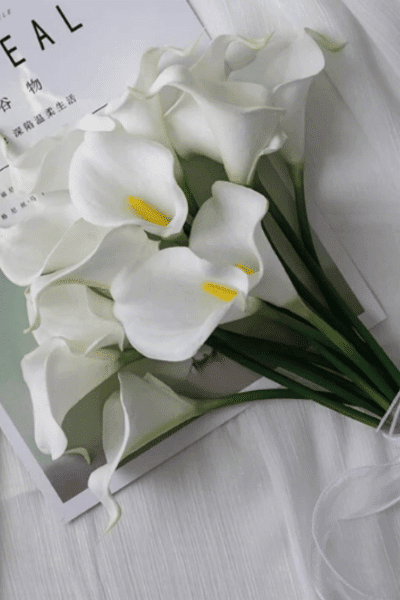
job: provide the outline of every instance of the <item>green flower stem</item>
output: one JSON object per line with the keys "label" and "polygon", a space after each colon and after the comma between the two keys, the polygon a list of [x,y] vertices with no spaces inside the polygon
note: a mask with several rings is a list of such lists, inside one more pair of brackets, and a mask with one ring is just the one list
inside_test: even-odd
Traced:
{"label": "green flower stem", "polygon": [[227,396],[217,398],[198,401],[198,409],[204,414],[213,410],[225,407],[259,400],[276,399],[305,399],[305,397],[297,393],[285,388],[276,389],[257,390],[246,392],[241,392]]}
{"label": "green flower stem", "polygon": [[[269,348],[269,342],[262,340],[255,341],[245,336],[217,329],[213,332],[221,342],[225,343],[237,352],[262,364],[275,368],[279,367],[289,371],[341,397],[345,394],[347,403],[356,406],[360,406],[373,412],[378,412],[382,417],[387,407],[382,406],[382,398],[355,373],[350,368],[342,367],[343,363],[335,359],[333,354],[326,352],[325,356],[329,358],[331,370],[336,367],[345,374],[345,378],[341,377],[339,373],[321,369],[310,362],[309,351],[299,354],[292,350],[278,352],[273,348]],[[357,384],[353,386],[352,381]]]}
{"label": "green flower stem", "polygon": [[[208,412],[212,410],[245,402],[250,402],[255,400],[272,399],[308,399],[308,397],[304,396],[299,393],[293,392],[285,388],[269,390],[257,390],[250,392],[243,392],[224,397],[209,400],[201,401],[201,404],[204,405],[205,412]],[[342,411],[338,411],[345,415],[347,410],[347,416],[360,421],[375,428],[379,425],[379,419],[348,407],[344,406]]]}
{"label": "green flower stem", "polygon": [[379,423],[378,419],[346,405],[337,399],[334,395],[323,392],[318,392],[279,373],[249,358],[244,356],[226,344],[220,341],[213,333],[207,341],[207,344],[219,351],[226,356],[253,371],[276,382],[283,386],[288,388],[302,397],[313,400],[322,405],[373,427],[377,427]]}
{"label": "green flower stem", "polygon": [[[351,331],[349,327],[348,335],[355,330],[364,343],[365,349],[369,351],[369,356],[378,360],[384,369],[385,373],[389,374],[393,382],[393,395],[397,392],[400,385],[400,372],[391,360],[382,349],[368,330],[347,305],[335,288],[331,283],[321,267],[317,264],[306,250],[294,231],[263,186],[258,176],[256,176],[254,189],[265,195],[269,201],[269,211],[296,252],[318,284],[321,291],[327,303],[336,317],[341,320],[345,320],[351,327]],[[355,344],[355,338],[351,339]]]}
{"label": "green flower stem", "polygon": [[[278,399],[308,399],[310,394],[305,394],[289,389],[277,389],[257,390],[246,392],[242,392],[218,398],[206,400],[192,400],[194,407],[194,411],[180,422],[165,430],[163,433],[156,436],[123,458],[119,465],[121,466],[140,455],[189,424],[207,413],[218,409],[235,405],[259,400]],[[358,421],[375,428],[379,425],[379,419],[346,406],[339,405],[335,408],[336,403],[329,399],[320,401],[320,403]]]}
{"label": "green flower stem", "polygon": [[232,395],[206,400],[197,400],[191,399],[193,406],[193,411],[182,416],[178,422],[175,420],[168,425],[162,433],[158,434],[125,456],[118,465],[121,466],[143,453],[205,414],[217,409],[232,406],[237,404],[259,400],[276,399],[282,398],[291,399],[295,399],[301,397],[297,394],[287,389],[272,389],[267,390],[256,390],[248,392],[240,392]]}
{"label": "green flower stem", "polygon": [[[343,322],[337,318],[311,294],[307,287],[302,283],[293,271],[289,267],[270,237],[264,223],[262,223],[263,230],[287,273],[300,297],[306,301],[313,309],[314,313],[322,317],[324,322],[330,323],[333,329],[342,334],[343,339],[349,338],[361,357],[367,356],[370,362],[376,362],[376,356],[371,353],[357,334]],[[391,392],[388,397],[392,398],[395,391],[391,388]],[[381,377],[381,381],[387,386],[386,380]],[[327,339],[332,339],[327,336]],[[331,342],[335,344],[337,342]]]}
{"label": "green flower stem", "polygon": [[[345,336],[351,339],[352,343],[358,348],[360,353],[364,353],[369,350],[364,346],[362,341],[357,334],[338,318],[312,294],[306,286],[301,281],[287,263],[283,257],[279,249],[271,238],[267,228],[266,223],[262,222],[261,224],[263,231],[282,264],[288,276],[292,282],[299,296],[307,302],[313,309],[317,313],[327,322],[331,324],[334,328]],[[267,214],[266,221],[272,216]],[[315,279],[315,282],[318,286],[318,282]]]}
{"label": "green flower stem", "polygon": [[337,346],[307,321],[296,314],[282,307],[276,306],[266,301],[263,301],[263,309],[270,318],[279,323],[294,330],[307,339],[312,344],[317,342],[335,350],[337,349]]}
{"label": "green flower stem", "polygon": [[371,386],[342,360],[337,357],[326,348],[317,344],[316,346],[326,358],[328,358],[334,366],[338,369],[347,377],[352,381],[386,412],[390,405],[390,401],[382,396],[376,389]]}
{"label": "green flower stem", "polygon": [[287,163],[287,164],[292,181],[294,189],[298,220],[302,239],[305,247],[317,264],[320,264],[314,245],[314,244],[307,214],[307,210],[305,201],[304,178],[304,162],[300,163]]}
{"label": "green flower stem", "polygon": [[[277,307],[268,303],[264,302],[265,309],[270,317],[299,333],[305,337],[309,342],[314,347],[327,359],[331,366],[335,366],[352,381],[358,380],[362,377],[363,373],[353,361],[348,361],[345,355],[341,355],[338,351],[337,345],[332,342],[318,331],[310,327],[305,327],[302,321],[299,322],[293,318],[294,312],[290,317],[290,312],[281,307]],[[371,398],[369,392],[366,397]],[[389,400],[393,399],[390,396]]]}
{"label": "green flower stem", "polygon": [[374,367],[366,361],[346,339],[315,313],[308,308],[299,298],[289,308],[298,314],[304,317],[337,346],[341,351],[346,356],[359,367],[359,368],[389,400],[393,400],[393,391],[391,387],[387,385],[386,381]]}

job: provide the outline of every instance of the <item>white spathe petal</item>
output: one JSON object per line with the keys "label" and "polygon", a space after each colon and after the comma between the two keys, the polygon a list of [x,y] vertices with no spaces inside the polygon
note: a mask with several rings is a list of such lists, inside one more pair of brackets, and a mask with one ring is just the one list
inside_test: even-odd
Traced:
{"label": "white spathe petal", "polygon": [[26,218],[7,229],[0,228],[0,267],[11,281],[19,285],[29,285],[42,274],[65,268],[79,262],[91,253],[108,232],[110,228],[99,227],[83,220],[71,202],[67,191],[46,193],[44,197],[40,195]]}
{"label": "white spathe petal", "polygon": [[118,374],[120,382],[120,393],[114,393],[106,402],[103,411],[103,446],[107,463],[92,473],[89,478],[88,487],[102,503],[109,515],[109,521],[106,532],[114,526],[120,517],[121,511],[119,506],[112,496],[110,490],[110,482],[113,474],[124,455],[132,452],[155,437],[164,433],[174,426],[196,414],[193,403],[178,396],[167,386],[150,375],[142,378],[125,371]]}
{"label": "white spathe petal", "polygon": [[218,162],[222,162],[222,156],[213,132],[205,116],[193,98],[188,94],[183,94],[179,100],[165,116],[165,120],[170,138],[176,151],[181,157],[188,158],[193,154],[205,156]]}
{"label": "white spathe petal", "polygon": [[[106,298],[79,284],[72,284],[48,288],[42,295],[40,303],[40,326],[32,332],[38,344],[42,344],[50,338],[55,337],[61,337],[67,340],[71,348],[80,353],[85,353],[105,346],[118,345],[122,351],[125,337],[123,328],[113,315],[113,301]],[[36,311],[31,299],[30,294],[26,294],[28,314],[30,325],[34,323],[36,316]]]}
{"label": "white spathe petal", "polygon": [[45,198],[40,196],[32,208],[28,217],[8,228],[0,228],[0,267],[8,278],[17,285],[29,285],[34,278],[41,274],[49,257],[62,238],[79,217],[78,213],[71,203],[67,192],[60,193],[49,193]]}
{"label": "white spathe petal", "polygon": [[121,98],[108,104],[104,112],[107,115],[120,123],[126,132],[132,135],[138,136],[161,143],[167,147],[171,147],[165,128],[165,124],[162,117],[162,111],[160,97],[146,98],[139,92],[134,89],[130,89],[123,93]]}
{"label": "white spathe petal", "polygon": [[95,250],[106,236],[113,229],[105,227],[97,226],[88,222],[79,217],[68,229],[48,256],[43,267],[43,274],[49,273],[70,267],[79,264]]}
{"label": "white spathe petal", "polygon": [[158,251],[158,243],[148,239],[143,230],[131,225],[127,225],[107,232],[98,242],[91,252],[78,263],[50,274],[41,276],[33,281],[30,290],[32,307],[36,310],[36,316],[33,320],[37,321],[40,301],[40,296],[44,290],[50,286],[74,283],[82,284],[98,288],[108,292],[114,279],[124,270],[134,268]]}
{"label": "white spathe petal", "polygon": [[260,281],[263,273],[263,263],[254,239],[255,229],[267,211],[268,205],[265,197],[249,188],[228,182],[218,181],[212,185],[212,197],[203,204],[193,222],[189,242],[189,246],[198,256],[220,264],[238,266],[249,276],[250,289]]}
{"label": "white spathe petal", "polygon": [[323,53],[314,40],[301,29],[295,32],[277,32],[271,36],[269,41],[255,56],[254,60],[243,68],[233,71],[229,76],[230,80],[262,83],[272,90],[272,105],[286,109],[281,122],[282,127],[288,137],[287,141],[282,150],[289,162],[297,162],[303,160],[304,150],[305,108],[309,87],[314,77],[321,72],[325,65],[325,61]]}
{"label": "white spathe petal", "polygon": [[[214,80],[196,79],[195,72],[179,65],[174,65],[164,70],[149,91],[155,93],[167,86],[175,87],[186,94],[164,115],[169,127],[170,136],[180,145],[176,149],[184,155],[200,151],[210,158],[222,160],[231,181],[247,184],[251,181],[258,158],[269,151],[275,151],[279,129],[279,123],[284,112],[281,108],[266,106],[264,90],[259,85],[249,86],[235,85]],[[192,102],[188,102],[185,95],[189,95],[197,105],[199,113],[196,117],[196,109]],[[195,119],[196,127],[189,123],[191,119]],[[286,138],[282,136],[280,143],[281,146]],[[210,135],[209,130],[213,133],[214,143]],[[204,128],[204,121],[210,130]],[[181,107],[184,114],[179,115]],[[184,130],[189,126],[189,132]]]}
{"label": "white spathe petal", "polygon": [[53,459],[59,458],[67,447],[67,439],[61,427],[63,419],[71,408],[90,391],[118,370],[120,351],[109,349],[99,350],[86,355],[72,353],[66,341],[60,338],[52,338],[24,357],[21,363],[23,376],[30,392],[33,408],[36,444],[41,451],[51,455]]}
{"label": "white spathe petal", "polygon": [[269,37],[268,42],[258,52],[254,53],[254,59],[243,67],[234,70],[228,75],[230,80],[252,83],[257,82],[275,90],[279,86],[301,81],[316,75],[324,68],[325,63],[324,54],[314,40],[302,29],[298,28],[293,30],[277,31]]}
{"label": "white spathe petal", "polygon": [[6,158],[9,163],[11,180],[15,191],[28,194],[36,191],[41,192],[48,192],[64,190],[68,189],[69,166],[74,153],[83,140],[83,132],[78,130],[65,128],[53,137],[44,138],[20,155],[14,157],[8,152]]}
{"label": "white spathe petal", "polygon": [[[188,248],[167,248],[140,265],[134,270],[125,272],[115,280],[110,290],[115,301],[114,311],[116,316],[122,323],[129,341],[140,352],[150,358],[173,361],[181,361],[193,356],[225,315],[232,303],[242,306],[248,290],[248,278],[240,269],[215,265],[198,257]],[[217,296],[207,292],[203,287],[207,282],[228,290],[229,300],[224,300]]]}
{"label": "white spathe petal", "polygon": [[[187,215],[187,204],[185,196],[175,179],[174,157],[170,150],[157,142],[129,135],[120,128],[112,132],[86,133],[84,142],[75,153],[70,170],[70,187],[71,199],[82,216],[88,221],[98,225],[109,226],[118,226],[130,223],[139,225],[147,231],[163,236],[171,235],[180,232]],[[166,217],[167,224],[161,225],[141,217],[132,207],[128,197],[133,197],[145,203]]]}

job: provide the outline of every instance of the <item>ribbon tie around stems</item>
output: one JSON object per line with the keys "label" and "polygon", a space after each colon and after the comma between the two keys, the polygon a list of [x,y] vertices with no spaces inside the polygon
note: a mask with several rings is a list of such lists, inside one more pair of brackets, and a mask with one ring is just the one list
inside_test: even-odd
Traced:
{"label": "ribbon tie around stems", "polygon": [[[391,462],[380,465],[363,467],[350,470],[324,489],[315,506],[312,519],[312,533],[315,544],[313,551],[312,564],[315,590],[320,600],[400,600],[400,543],[395,531],[400,531],[400,518],[398,512],[390,509],[400,501],[400,454]],[[381,430],[389,416],[393,415],[388,434],[383,435],[398,444],[400,435],[394,433],[400,414],[400,390],[377,427],[377,431]]]}

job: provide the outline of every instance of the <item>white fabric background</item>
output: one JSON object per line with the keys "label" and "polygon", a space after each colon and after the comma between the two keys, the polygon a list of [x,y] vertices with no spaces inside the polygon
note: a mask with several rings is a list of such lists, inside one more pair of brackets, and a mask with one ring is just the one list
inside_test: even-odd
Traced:
{"label": "white fabric background", "polygon": [[[310,572],[312,510],[323,487],[351,467],[388,462],[399,450],[372,430],[307,401],[282,400],[256,403],[232,420],[117,494],[123,510],[122,522],[107,536],[101,537],[107,517],[98,507],[67,526],[59,525],[49,515],[45,503],[4,438],[0,433],[0,597],[5,600],[68,599],[109,600],[315,600]],[[327,78],[321,78],[317,90],[325,94],[323,103],[313,92],[308,133],[321,143],[319,153],[309,153],[308,190],[318,201],[389,316],[373,333],[399,365],[400,361],[400,234],[399,121],[398,101],[399,83],[394,69],[398,69],[400,2],[383,2],[375,9],[372,1],[311,1],[293,5],[292,15],[311,27],[337,30],[342,26],[343,38],[357,34],[354,70],[345,72],[347,84],[340,89]],[[376,557],[362,546],[354,561],[372,560],[384,570],[388,558],[398,565],[400,532],[399,519],[394,519],[386,553]],[[348,6],[362,25],[355,27]],[[341,595],[332,595],[328,600],[341,600]],[[391,600],[400,598],[400,589]],[[339,22],[331,17],[340,14]]]}
{"label": "white fabric background", "polygon": [[[55,521],[7,442],[1,434],[0,597],[5,600],[71,600],[133,600],[281,600],[314,600],[310,569],[312,511],[322,488],[349,468],[386,462],[395,456],[393,449],[374,431],[307,401],[283,400],[258,403],[117,494],[124,513],[120,524],[105,537],[101,536],[107,517],[101,508],[94,509],[65,526]],[[400,537],[400,527],[397,531],[397,544]]]}

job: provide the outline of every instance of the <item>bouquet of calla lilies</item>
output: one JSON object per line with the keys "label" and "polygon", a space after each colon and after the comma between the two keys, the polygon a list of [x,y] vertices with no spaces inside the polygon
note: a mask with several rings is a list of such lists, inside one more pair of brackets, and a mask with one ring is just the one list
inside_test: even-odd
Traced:
{"label": "bouquet of calla lilies", "polygon": [[[18,154],[2,139],[2,150],[9,164],[13,186],[20,195],[38,195],[23,220],[0,231],[0,267],[11,281],[25,288],[30,330],[39,345],[22,360],[22,371],[32,399],[37,447],[55,460],[71,449],[62,423],[68,412],[88,393],[107,384],[109,391],[103,407],[103,442],[106,464],[91,473],[88,486],[108,510],[111,528],[121,513],[109,490],[111,476],[123,459],[136,455],[206,412],[237,403],[273,398],[308,398],[375,428],[389,408],[400,386],[400,373],[335,288],[321,266],[308,220],[304,192],[304,139],[306,102],[309,86],[325,66],[324,52],[342,49],[314,31],[290,29],[256,40],[224,34],[208,43],[202,38],[186,50],[168,47],[151,49],[144,54],[137,82],[99,112]],[[168,383],[186,378],[195,356],[204,344],[277,384],[279,388],[237,393],[217,398],[199,399],[178,395]],[[277,164],[292,186],[294,202],[291,211],[281,205],[267,172]],[[281,338],[269,334],[278,328]]]}

